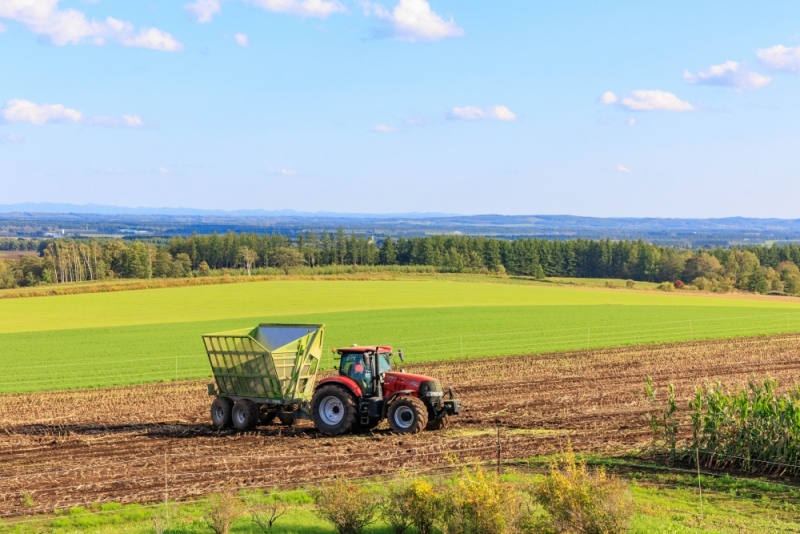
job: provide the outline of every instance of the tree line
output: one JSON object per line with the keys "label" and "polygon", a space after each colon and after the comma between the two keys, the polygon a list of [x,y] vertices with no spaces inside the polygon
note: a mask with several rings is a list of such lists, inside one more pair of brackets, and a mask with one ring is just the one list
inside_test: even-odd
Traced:
{"label": "tree line", "polygon": [[[0,261],[0,286],[9,287],[118,278],[144,278],[206,276],[235,271],[249,274],[338,265],[377,266],[430,266],[443,273],[483,273],[506,274],[536,278],[553,277],[613,278],[664,283],[664,289],[687,287],[710,291],[729,291],[735,289],[765,293],[773,291],[800,295],[800,246],[794,244],[689,250],[646,243],[642,240],[628,241],[576,239],[564,241],[528,238],[512,240],[454,235],[442,235],[380,240],[353,233],[348,234],[340,229],[335,232],[303,232],[293,238],[280,234],[235,233],[196,235],[155,242],[114,240],[54,239],[34,242],[39,256],[26,256],[14,261]],[[25,247],[33,246],[30,239]]]}

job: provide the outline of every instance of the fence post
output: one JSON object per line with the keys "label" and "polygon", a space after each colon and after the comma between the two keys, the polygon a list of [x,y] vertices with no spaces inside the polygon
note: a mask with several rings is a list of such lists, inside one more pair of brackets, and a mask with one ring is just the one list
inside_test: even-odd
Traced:
{"label": "fence post", "polygon": [[700,518],[702,522],[703,516],[702,488],[700,476],[701,476],[699,460],[699,440],[696,446],[696,463],[698,478],[698,484],[700,503]]}
{"label": "fence post", "polygon": [[499,477],[501,472],[501,452],[500,429],[500,425],[498,420],[497,425],[497,464],[496,468],[497,472],[497,476]]}
{"label": "fence post", "polygon": [[165,515],[166,523],[169,524],[169,518],[168,495],[168,477],[167,456],[167,452],[165,449],[164,456],[164,469],[165,491],[164,497],[165,511]]}

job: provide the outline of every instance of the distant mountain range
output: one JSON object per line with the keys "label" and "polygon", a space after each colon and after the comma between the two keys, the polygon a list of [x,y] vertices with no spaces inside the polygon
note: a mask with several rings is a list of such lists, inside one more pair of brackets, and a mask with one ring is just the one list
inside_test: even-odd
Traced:
{"label": "distant mountain range", "polygon": [[685,247],[800,242],[800,219],[752,218],[738,217],[716,218],[675,218],[585,217],[569,215],[462,215],[442,213],[372,213],[301,212],[293,210],[207,210],[188,208],[132,208],[92,204],[21,203],[0,206],[0,237],[40,237],[59,232],[63,235],[146,235],[167,237],[194,233],[255,232],[274,232],[294,236],[301,232],[335,231],[339,228],[375,238],[443,234],[479,235],[505,238],[536,237],[550,239],[642,239],[649,242]]}
{"label": "distant mountain range", "polygon": [[323,212],[303,212],[292,210],[210,210],[191,208],[176,208],[164,207],[158,208],[136,207],[126,207],[96,204],[38,203],[0,204],[0,213],[77,214],[118,215],[160,215],[183,216],[218,216],[241,217],[306,217],[365,218],[369,219],[388,218],[424,218],[453,216],[456,214],[409,212],[411,213],[372,214]]}

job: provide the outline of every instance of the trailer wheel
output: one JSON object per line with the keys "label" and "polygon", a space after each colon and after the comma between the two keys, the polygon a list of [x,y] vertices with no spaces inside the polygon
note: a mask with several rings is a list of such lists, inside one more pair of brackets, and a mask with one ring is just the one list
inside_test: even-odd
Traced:
{"label": "trailer wheel", "polygon": [[254,402],[246,399],[242,399],[235,402],[231,414],[233,424],[236,429],[240,431],[244,431],[254,429],[259,419],[259,413],[258,408]]}
{"label": "trailer wheel", "polygon": [[315,393],[312,400],[311,415],[315,426],[320,432],[331,435],[339,435],[349,432],[355,427],[356,419],[356,405],[353,396],[340,387],[332,385],[327,385],[319,388]]}
{"label": "trailer wheel", "polygon": [[429,421],[425,428],[427,430],[432,431],[436,431],[441,430],[447,427],[449,422],[447,416],[443,416],[443,417]]}
{"label": "trailer wheel", "polygon": [[232,400],[226,397],[218,397],[212,402],[211,409],[211,415],[212,425],[219,430],[230,427],[232,423],[231,413],[234,402]]}
{"label": "trailer wheel", "polygon": [[427,408],[417,397],[403,397],[394,401],[389,408],[388,413],[388,421],[392,430],[397,433],[417,433],[422,431],[426,426],[428,422]]}

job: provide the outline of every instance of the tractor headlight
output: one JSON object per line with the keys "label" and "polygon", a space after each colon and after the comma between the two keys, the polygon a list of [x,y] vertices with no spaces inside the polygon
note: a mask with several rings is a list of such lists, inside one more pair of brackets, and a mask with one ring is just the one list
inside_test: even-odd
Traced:
{"label": "tractor headlight", "polygon": [[419,393],[419,397],[436,398],[441,398],[443,395],[443,390],[440,382],[436,381],[425,381],[420,384]]}

